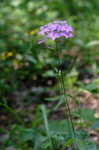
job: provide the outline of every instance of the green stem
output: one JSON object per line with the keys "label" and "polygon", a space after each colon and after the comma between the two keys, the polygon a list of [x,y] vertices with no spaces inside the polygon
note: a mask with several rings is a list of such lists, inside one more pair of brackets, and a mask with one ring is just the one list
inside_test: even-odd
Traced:
{"label": "green stem", "polygon": [[[73,122],[70,109],[69,107],[69,103],[67,97],[65,93],[65,86],[64,81],[64,77],[63,72],[61,67],[59,70],[58,68],[58,72],[60,75],[60,80],[59,81],[61,85],[62,91],[64,95],[65,109],[65,113],[66,119],[68,119],[70,127],[70,128],[72,135],[73,139],[76,138],[76,134]],[[58,61],[58,65],[61,66],[61,62],[59,57],[60,55],[60,51],[59,53],[60,49],[59,51],[57,40],[56,43],[56,51],[57,57],[59,60]],[[76,143],[74,147],[76,148],[76,150],[78,149],[77,142]]]}

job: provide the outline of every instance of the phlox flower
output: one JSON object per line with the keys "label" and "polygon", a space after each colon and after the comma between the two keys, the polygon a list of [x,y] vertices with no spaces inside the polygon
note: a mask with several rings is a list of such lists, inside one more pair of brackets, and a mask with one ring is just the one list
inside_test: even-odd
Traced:
{"label": "phlox flower", "polygon": [[58,38],[64,37],[65,38],[69,38],[73,37],[73,28],[69,25],[68,25],[66,21],[55,21],[51,23],[49,23],[46,25],[40,27],[40,32],[39,30],[38,34],[44,36],[45,38],[45,40],[41,40],[43,41],[39,43],[41,43],[48,39],[56,40]]}

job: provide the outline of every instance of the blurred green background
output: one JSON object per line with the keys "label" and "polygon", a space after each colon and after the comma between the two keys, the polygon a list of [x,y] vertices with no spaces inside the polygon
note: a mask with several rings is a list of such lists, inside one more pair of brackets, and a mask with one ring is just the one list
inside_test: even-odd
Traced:
{"label": "blurred green background", "polygon": [[[99,90],[97,86],[99,83],[98,75],[99,77],[99,4],[98,0],[1,0],[0,3],[0,109],[1,121],[0,119],[1,127],[1,133],[5,132],[6,128],[8,130],[14,124],[22,123],[29,124],[32,119],[29,120],[29,116],[31,116],[33,112],[29,111],[35,106],[32,104],[36,104],[36,110],[34,120],[38,126],[39,122],[39,104],[43,103],[47,103],[46,100],[47,98],[55,96],[55,91],[58,81],[54,70],[57,65],[57,59],[53,51],[54,44],[52,41],[48,41],[48,43],[39,45],[37,41],[41,39],[37,33],[40,26],[46,24],[55,20],[66,20],[74,29],[74,36],[71,40],[66,40],[62,48],[62,52],[60,57],[62,60],[62,64],[63,68],[66,73],[65,78],[66,89],[68,90],[76,88],[76,92],[79,92],[79,89],[87,90],[93,94],[98,95]],[[77,57],[77,62],[73,65],[72,72],[70,66],[74,57]],[[19,148],[21,145],[19,142]],[[16,116],[16,112],[18,113]]]}
{"label": "blurred green background", "polygon": [[42,68],[47,65],[54,65],[52,60],[54,57],[49,53],[50,49],[46,49],[43,45],[42,47],[37,44],[39,37],[37,36],[37,32],[40,26],[45,24],[54,20],[66,20],[73,26],[74,30],[74,38],[66,43],[66,47],[67,53],[77,53],[81,60],[79,65],[87,65],[91,66],[90,71],[97,72],[96,69],[98,61],[99,49],[98,51],[99,40],[98,42],[99,36],[98,30],[99,24],[99,20],[98,13],[99,5],[97,0],[86,1],[78,0],[80,1],[74,0],[45,0],[31,0],[25,1],[27,0],[8,0],[0,2],[0,71],[1,69],[0,78],[0,88],[1,90],[0,95],[3,99],[7,99],[11,93],[15,91],[19,88],[24,88],[21,86],[26,86],[27,83],[30,86],[32,86],[33,78],[37,74],[41,76],[46,71]]}

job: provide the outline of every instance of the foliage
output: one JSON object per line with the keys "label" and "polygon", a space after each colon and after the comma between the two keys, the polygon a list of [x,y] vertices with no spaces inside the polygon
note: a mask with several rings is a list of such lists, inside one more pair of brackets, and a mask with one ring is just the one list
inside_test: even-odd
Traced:
{"label": "foliage", "polygon": [[[80,150],[94,150],[99,149],[95,142],[91,140],[88,131],[91,130],[98,133],[99,131],[99,114],[96,118],[97,109],[83,108],[79,98],[79,92],[87,91],[98,98],[99,88],[99,78],[98,80],[99,72],[99,57],[98,59],[99,52],[98,48],[99,42],[99,18],[98,16],[99,4],[97,0],[78,0],[38,0],[4,0],[0,2],[0,71],[1,69],[0,76],[0,125],[0,150],[5,150],[9,149],[18,150],[47,150],[52,149],[56,150],[60,149],[65,150],[66,148],[70,150],[74,148],[76,142]],[[40,45],[37,42],[41,39],[37,34],[39,27],[55,20],[66,20],[74,29],[74,38],[67,40],[60,45],[61,49],[60,56],[61,61],[60,66],[57,62],[57,57],[55,51],[55,44],[50,40]],[[69,103],[75,104],[78,106],[71,109],[71,113],[76,130],[76,137],[72,138],[72,132],[70,128],[68,128],[68,119],[64,120],[66,116],[64,110],[64,96],[61,89],[60,82],[60,75],[57,75],[57,68],[60,69],[61,67],[64,72],[64,81],[66,92],[66,96],[69,100]],[[44,106],[41,105],[43,102]]]}

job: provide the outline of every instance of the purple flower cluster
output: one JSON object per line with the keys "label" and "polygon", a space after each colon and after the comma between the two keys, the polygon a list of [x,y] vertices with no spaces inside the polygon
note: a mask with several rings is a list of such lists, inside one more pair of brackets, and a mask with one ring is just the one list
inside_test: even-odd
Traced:
{"label": "purple flower cluster", "polygon": [[73,37],[73,33],[72,35],[73,30],[71,26],[68,25],[66,21],[55,21],[53,22],[48,24],[40,27],[40,31],[37,33],[46,37],[46,39],[49,38],[53,40],[57,40],[55,39],[62,37],[66,38],[70,38]]}

